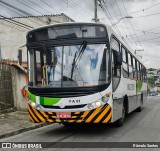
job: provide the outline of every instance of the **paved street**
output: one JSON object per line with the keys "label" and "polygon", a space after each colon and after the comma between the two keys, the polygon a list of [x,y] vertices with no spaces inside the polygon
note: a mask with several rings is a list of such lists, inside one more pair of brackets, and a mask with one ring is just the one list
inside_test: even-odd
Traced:
{"label": "paved street", "polygon": [[[17,135],[4,139],[0,140],[2,142],[6,141],[11,142],[9,141],[16,142],[14,141],[21,142],[45,142],[43,141],[50,142],[104,142],[160,142],[160,97],[156,96],[157,97],[148,97],[148,99],[146,103],[143,108],[142,112],[134,112],[128,116],[123,127],[118,128],[112,125],[107,126],[105,125],[93,126],[89,126],[70,128],[64,127],[63,125],[55,124],[44,127]],[[108,149],[104,148],[99,150],[112,150],[110,151],[119,150],[145,150],[143,151],[150,150],[154,150],[152,149],[112,149]],[[51,148],[49,149],[44,149],[47,150],[58,150],[56,149]],[[67,149],[70,150],[83,150],[81,149]],[[94,150],[92,149],[82,149],[85,150]],[[65,149],[57,149],[60,150],[67,150]],[[97,150],[99,149],[94,149]]]}

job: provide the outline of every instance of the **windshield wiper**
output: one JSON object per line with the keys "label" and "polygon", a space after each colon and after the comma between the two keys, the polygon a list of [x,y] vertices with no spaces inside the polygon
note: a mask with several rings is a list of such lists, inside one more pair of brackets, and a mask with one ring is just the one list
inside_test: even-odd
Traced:
{"label": "windshield wiper", "polygon": [[72,79],[74,70],[76,66],[77,66],[79,61],[80,61],[81,58],[83,53],[87,46],[87,42],[85,41],[84,40],[80,47],[76,52],[74,56],[73,62],[72,65],[71,75],[71,79]]}

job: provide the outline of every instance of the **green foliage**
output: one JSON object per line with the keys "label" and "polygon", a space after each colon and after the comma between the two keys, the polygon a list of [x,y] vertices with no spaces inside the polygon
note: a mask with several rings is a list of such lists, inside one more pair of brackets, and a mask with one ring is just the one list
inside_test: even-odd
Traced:
{"label": "green foliage", "polygon": [[157,81],[158,77],[156,76],[150,76],[152,77],[148,77],[147,80],[149,85],[153,87],[154,85],[155,87],[155,81]]}
{"label": "green foliage", "polygon": [[148,71],[155,71],[157,69],[151,68],[149,68]]}
{"label": "green foliage", "polygon": [[148,72],[148,74],[154,75],[154,73],[152,72]]}

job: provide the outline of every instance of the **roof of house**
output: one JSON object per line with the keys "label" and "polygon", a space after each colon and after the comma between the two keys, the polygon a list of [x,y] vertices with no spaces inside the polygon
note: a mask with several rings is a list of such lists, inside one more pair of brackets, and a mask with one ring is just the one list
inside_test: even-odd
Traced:
{"label": "roof of house", "polygon": [[[7,17],[11,19],[22,18],[33,18],[46,17],[50,17],[63,16],[69,19],[74,22],[74,20],[65,14],[63,13],[59,14],[56,14],[44,15],[30,16],[25,16],[11,17]],[[0,17],[0,19],[5,19],[2,17]]]}
{"label": "roof of house", "polygon": [[[5,64],[7,64],[13,66],[18,67],[18,61],[14,60],[4,59],[1,61]],[[21,67],[26,68],[27,68],[27,62],[22,62]]]}

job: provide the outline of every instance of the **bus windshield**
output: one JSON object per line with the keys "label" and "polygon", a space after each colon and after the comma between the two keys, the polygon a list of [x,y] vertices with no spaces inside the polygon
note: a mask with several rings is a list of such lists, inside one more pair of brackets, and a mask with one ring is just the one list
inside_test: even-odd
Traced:
{"label": "bus windshield", "polygon": [[37,47],[38,48],[29,49],[28,53],[29,63],[29,83],[33,86],[56,87],[78,87],[93,86],[102,85],[107,83],[110,81],[109,66],[109,50],[107,45],[105,44],[87,44],[87,42],[82,42],[82,44],[80,45],[57,46],[49,46],[45,48]]}

